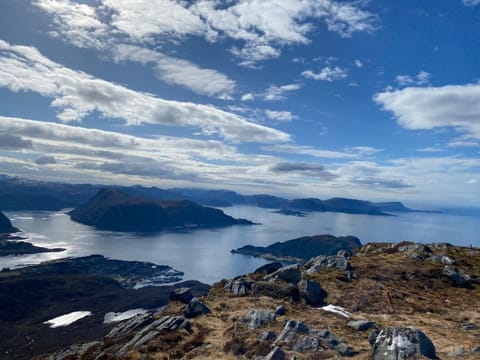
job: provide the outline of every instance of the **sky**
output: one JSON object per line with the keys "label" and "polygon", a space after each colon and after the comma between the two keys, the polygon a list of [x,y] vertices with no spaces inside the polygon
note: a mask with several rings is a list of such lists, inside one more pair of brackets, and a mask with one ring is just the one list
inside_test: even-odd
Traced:
{"label": "sky", "polygon": [[480,0],[358,0],[354,1],[318,0],[83,0],[0,0],[0,173],[42,180],[78,183],[135,184],[165,188],[182,187],[229,189],[245,194],[265,193],[289,197],[317,197],[323,199],[337,196],[373,200],[398,200],[413,204],[480,206]]}

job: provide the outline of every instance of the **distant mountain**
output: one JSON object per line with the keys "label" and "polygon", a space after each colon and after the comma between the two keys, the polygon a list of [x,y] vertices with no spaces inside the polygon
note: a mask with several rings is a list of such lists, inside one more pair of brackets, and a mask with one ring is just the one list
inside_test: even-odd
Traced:
{"label": "distant mountain", "polygon": [[307,236],[290,240],[283,242],[278,242],[266,247],[259,247],[248,245],[232,251],[234,253],[262,257],[269,259],[282,260],[298,259],[305,260],[321,255],[335,255],[341,250],[353,250],[361,246],[360,240],[354,236],[336,237],[332,235],[318,235],[314,236]]}
{"label": "distant mountain", "polygon": [[70,212],[69,214],[72,220],[102,229],[118,231],[137,231],[144,232],[168,229],[179,229],[201,227],[216,227],[240,224],[252,224],[252,222],[242,219],[234,219],[218,209],[204,207],[190,201],[155,201],[130,195],[115,189],[102,189],[85,204]]}
{"label": "distant mountain", "polygon": [[13,226],[9,218],[5,216],[1,211],[0,213],[0,234],[6,234],[12,233],[20,231],[19,230]]}
{"label": "distant mountain", "polygon": [[414,212],[419,211],[407,208],[401,202],[372,202],[353,199],[335,198],[324,200],[313,198],[288,199],[267,194],[249,195],[244,195],[228,190],[211,190],[186,188],[162,189],[155,187],[147,187],[138,185],[132,186],[126,186],[56,183],[28,180],[23,178],[0,175],[0,210],[58,210],[80,206],[97,193],[101,188],[117,189],[126,194],[151,200],[188,200],[204,206],[225,207],[237,205],[246,205],[264,208],[281,210],[311,212],[324,211],[348,213],[353,214],[386,215],[390,212]]}

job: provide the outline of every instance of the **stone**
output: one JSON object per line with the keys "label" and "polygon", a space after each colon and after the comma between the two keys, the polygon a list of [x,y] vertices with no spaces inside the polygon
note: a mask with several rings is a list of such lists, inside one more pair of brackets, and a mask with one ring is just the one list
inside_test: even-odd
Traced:
{"label": "stone", "polygon": [[437,359],[435,348],[431,340],[420,330],[406,327],[390,327],[380,331],[373,344],[373,360],[403,360],[412,358],[418,355],[421,355],[429,359]]}
{"label": "stone", "polygon": [[283,267],[282,263],[278,262],[273,262],[264,265],[258,268],[253,272],[256,274],[261,274],[268,275],[278,270]]}
{"label": "stone", "polygon": [[348,326],[349,326],[358,331],[365,331],[370,329],[376,326],[377,325],[373,322],[365,320],[353,320],[348,322]]}
{"label": "stone", "polygon": [[311,330],[311,334],[315,336],[319,339],[320,343],[329,348],[336,351],[343,356],[352,356],[354,353],[352,348],[348,345],[343,342],[343,340],[334,334],[327,330]]}
{"label": "stone", "polygon": [[301,272],[300,267],[297,263],[293,265],[283,267],[276,271],[266,276],[265,280],[269,281],[282,280],[286,282],[291,284],[295,284],[299,282],[301,278]]}
{"label": "stone", "polygon": [[467,322],[468,323],[463,323],[461,326],[462,329],[465,330],[476,330],[480,328],[479,326],[473,323]]}
{"label": "stone", "polygon": [[263,342],[276,339],[277,335],[274,332],[270,331],[264,331],[260,336],[258,340],[261,342]]}
{"label": "stone", "polygon": [[276,316],[275,313],[268,311],[259,309],[255,309],[248,312],[248,314],[239,321],[244,324],[253,330],[263,326],[275,320]]}
{"label": "stone", "polygon": [[286,309],[284,305],[280,305],[276,308],[275,313],[275,314],[281,316],[285,315],[286,311]]}
{"label": "stone", "polygon": [[453,281],[456,286],[463,287],[468,287],[472,279],[471,276],[456,268],[455,266],[451,265],[446,265],[443,270],[442,273]]}
{"label": "stone", "polygon": [[198,317],[198,316],[210,313],[211,311],[206,305],[196,298],[193,298],[184,309],[183,314],[186,318],[191,318]]}
{"label": "stone", "polygon": [[377,337],[380,332],[378,329],[375,329],[370,332],[368,340],[371,347],[373,347]]}
{"label": "stone", "polygon": [[462,347],[463,348],[458,348],[449,352],[447,355],[450,357],[457,357],[464,356],[466,353],[465,349]]}
{"label": "stone", "polygon": [[298,287],[301,297],[305,299],[308,304],[313,305],[319,305],[323,304],[323,300],[328,296],[324,289],[322,289],[320,285],[317,281],[307,280],[303,280],[298,283]]}
{"label": "stone", "polygon": [[480,345],[476,346],[472,349],[472,353],[480,353]]}
{"label": "stone", "polygon": [[285,352],[278,347],[274,347],[267,355],[264,359],[267,360],[285,360]]}
{"label": "stone", "polygon": [[449,257],[450,256],[434,254],[427,259],[428,260],[435,263],[446,265],[453,265],[455,264],[455,260]]}
{"label": "stone", "polygon": [[293,351],[300,352],[313,352],[322,351],[322,350],[319,344],[319,340],[315,337],[306,335],[302,335],[300,336],[299,336],[294,346],[293,347]]}
{"label": "stone", "polygon": [[92,342],[88,343],[75,344],[68,347],[60,350],[48,356],[47,360],[61,360],[76,359],[80,356],[88,352],[94,347],[96,347],[101,343],[97,342]]}
{"label": "stone", "polygon": [[119,350],[119,355],[122,355],[129,351],[130,349],[137,348],[147,343],[151,340],[155,338],[163,332],[168,331],[175,331],[181,329],[189,330],[191,327],[191,322],[185,318],[181,316],[165,316],[151,323],[145,327],[135,332],[135,336],[126,344]]}
{"label": "stone", "polygon": [[326,268],[330,268],[342,270],[346,270],[350,271],[352,269],[350,264],[347,259],[343,256],[339,255],[335,255],[333,256],[319,256],[312,259],[305,264],[306,272],[309,273],[316,273]]}
{"label": "stone", "polygon": [[341,256],[348,260],[350,260],[351,259],[353,255],[353,251],[351,250],[339,250],[337,254],[337,256]]}
{"label": "stone", "polygon": [[280,334],[275,341],[275,343],[286,342],[284,343],[289,343],[293,341],[297,334],[308,334],[310,331],[308,327],[302,322],[295,320],[288,320],[285,325],[284,328]]}
{"label": "stone", "polygon": [[229,292],[230,292],[235,296],[246,296],[252,293],[253,290],[255,285],[255,282],[250,280],[242,279],[234,279],[236,280],[231,280],[227,281],[223,289]]}
{"label": "stone", "polygon": [[185,288],[182,288],[176,289],[170,293],[170,300],[176,301],[180,301],[185,304],[188,304],[193,298],[194,297],[192,293],[190,288],[183,287]]}

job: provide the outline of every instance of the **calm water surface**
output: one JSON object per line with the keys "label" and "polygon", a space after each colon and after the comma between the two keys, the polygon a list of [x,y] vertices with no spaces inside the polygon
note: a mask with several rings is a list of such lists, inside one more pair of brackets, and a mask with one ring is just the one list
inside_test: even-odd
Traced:
{"label": "calm water surface", "polygon": [[45,260],[69,256],[80,256],[94,254],[101,254],[115,259],[148,261],[159,264],[164,264],[185,272],[185,279],[196,279],[208,283],[250,272],[267,262],[261,259],[240,255],[231,254],[229,250],[249,244],[264,246],[302,236],[328,233],[339,236],[344,235],[356,235],[363,243],[372,242],[396,242],[407,240],[418,242],[448,242],[458,245],[471,245],[480,247],[480,217],[475,217],[418,213],[400,214],[395,217],[388,217],[331,213],[315,213],[303,218],[287,216],[273,213],[269,210],[246,206],[236,206],[222,210],[235,217],[246,218],[263,224],[252,226],[235,226],[219,229],[184,232],[165,232],[152,234],[124,233],[97,230],[71,221],[67,214],[52,212],[5,212],[16,226],[24,231],[24,236],[37,246],[67,248],[64,252],[0,258],[0,268],[36,263]]}

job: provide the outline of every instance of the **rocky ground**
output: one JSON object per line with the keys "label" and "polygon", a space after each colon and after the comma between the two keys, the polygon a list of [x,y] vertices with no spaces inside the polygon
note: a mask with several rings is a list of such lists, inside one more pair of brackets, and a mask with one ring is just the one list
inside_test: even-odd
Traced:
{"label": "rocky ground", "polygon": [[283,267],[278,262],[268,265],[251,274],[215,284],[206,296],[196,300],[188,289],[181,289],[172,294],[173,299],[162,313],[142,315],[122,323],[103,339],[95,343],[79,345],[40,359],[81,359],[85,360],[134,359],[320,359],[347,357],[354,359],[382,359],[435,358],[480,359],[480,250],[441,244],[424,245],[408,243],[395,244],[368,244],[359,248],[352,254],[347,250],[333,256],[319,256],[306,263]]}

